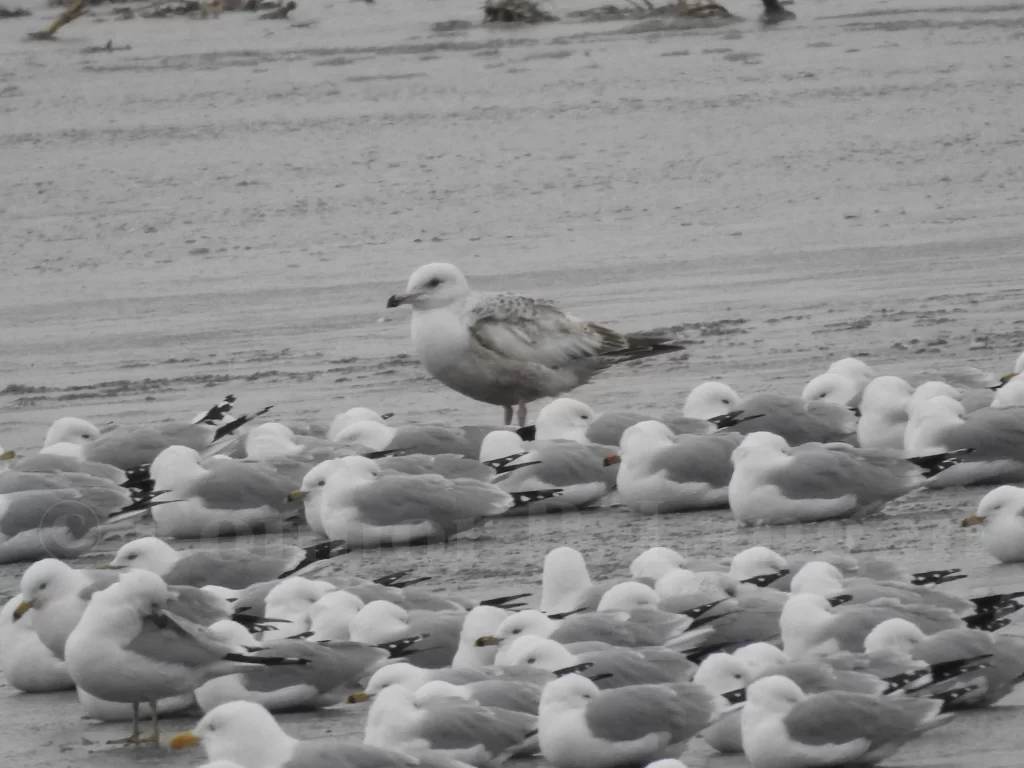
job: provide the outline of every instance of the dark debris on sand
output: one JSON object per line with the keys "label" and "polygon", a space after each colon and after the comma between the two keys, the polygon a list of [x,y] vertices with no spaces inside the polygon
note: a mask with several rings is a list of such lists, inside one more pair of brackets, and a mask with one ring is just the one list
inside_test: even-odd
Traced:
{"label": "dark debris on sand", "polygon": [[544,10],[535,0],[486,0],[484,7],[484,23],[498,22],[507,23],[537,23],[558,21],[557,17]]}

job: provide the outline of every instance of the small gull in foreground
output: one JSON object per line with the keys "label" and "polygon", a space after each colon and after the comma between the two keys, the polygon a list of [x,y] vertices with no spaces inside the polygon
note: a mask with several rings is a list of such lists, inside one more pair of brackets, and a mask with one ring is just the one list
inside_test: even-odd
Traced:
{"label": "small gull in foreground", "polygon": [[40,640],[32,625],[32,613],[27,613],[19,619],[15,618],[15,609],[23,602],[20,594],[8,600],[0,613],[0,667],[7,682],[14,689],[29,693],[40,693],[74,689],[74,685],[63,661],[53,654]]}
{"label": "small gull in foreground", "polygon": [[609,768],[638,765],[661,758],[677,757],[685,749],[687,742],[708,725],[717,712],[716,701],[702,686],[686,683],[667,685],[637,685],[602,691],[590,680],[577,674],[570,674],[547,685],[542,693],[539,724],[540,743],[543,757],[557,768]]}
{"label": "small gull in foreground", "polygon": [[683,349],[672,336],[623,334],[565,313],[551,303],[513,294],[484,294],[473,292],[461,272],[452,264],[434,263],[418,268],[409,279],[405,293],[389,297],[388,306],[412,305],[412,340],[426,371],[447,386],[475,400],[503,406],[505,424],[510,424],[515,414],[521,427],[526,423],[527,404],[538,399],[557,396],[584,384],[597,372],[610,365]]}
{"label": "small gull in foreground", "polygon": [[952,716],[940,714],[942,702],[921,699],[882,697],[842,692],[807,695],[793,681],[781,676],[770,676],[757,681],[749,687],[741,718],[744,751],[753,768],[813,768],[848,765],[872,765],[889,757],[901,746],[923,732],[947,723]]}

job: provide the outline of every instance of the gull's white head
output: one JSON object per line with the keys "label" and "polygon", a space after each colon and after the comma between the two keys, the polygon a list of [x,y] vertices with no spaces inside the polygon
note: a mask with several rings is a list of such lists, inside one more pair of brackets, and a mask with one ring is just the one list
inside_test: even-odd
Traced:
{"label": "gull's white head", "polygon": [[809,402],[827,402],[842,406],[848,406],[855,400],[862,390],[858,382],[837,373],[826,373],[815,377],[805,386],[801,395],[803,399]]}
{"label": "gull's white head", "polygon": [[965,415],[964,408],[959,401],[943,396],[937,396],[911,406],[910,416],[904,439],[904,448],[908,456],[917,456],[943,452],[947,450],[944,438],[944,431],[963,422]]}
{"label": "gull's white head", "polygon": [[629,571],[631,578],[636,579],[648,578],[656,581],[671,571],[684,568],[687,559],[680,553],[667,547],[656,546],[648,549],[639,555],[631,562]]}
{"label": "gull's white head", "polygon": [[141,569],[149,571],[161,576],[167,574],[174,566],[179,558],[179,553],[167,543],[156,537],[144,537],[127,543],[120,548],[109,564],[109,568]]}
{"label": "gull's white head", "polygon": [[1024,407],[1024,381],[1021,377],[1017,376],[998,389],[991,404],[991,408],[1009,408]]}
{"label": "gull's white head", "polygon": [[360,456],[348,456],[337,460],[337,465],[327,480],[322,492],[323,502],[329,507],[336,506],[343,506],[344,502],[354,490],[375,482],[382,472],[378,464],[371,459]]}
{"label": "gull's white head", "polygon": [[448,306],[462,299],[468,295],[470,289],[466,279],[458,268],[449,263],[432,263],[423,266],[414,271],[408,281],[405,293],[391,296],[387,303],[388,309],[405,304],[411,305],[414,310],[430,310]]}
{"label": "gull's white head", "polygon": [[330,640],[344,641],[349,639],[349,627],[352,620],[365,605],[362,599],[352,593],[339,589],[323,595],[309,608],[310,630],[313,634],[309,638],[311,642]]}
{"label": "gull's white head", "polygon": [[743,647],[733,652],[733,657],[745,665],[752,678],[760,677],[765,671],[773,667],[790,663],[790,657],[778,647],[764,642],[756,642]]}
{"label": "gull's white head", "polygon": [[774,675],[756,681],[747,688],[747,704],[772,713],[780,718],[807,697],[794,681],[786,677]]}
{"label": "gull's white head", "polygon": [[233,701],[219,705],[205,715],[191,733],[181,734],[171,740],[171,747],[186,746],[197,741],[201,743],[210,760],[231,760],[245,766],[259,766],[282,765],[290,759],[297,742],[282,731],[273,716],[261,704],[245,701]]}
{"label": "gull's white head", "polygon": [[257,647],[261,644],[254,638],[246,628],[237,622],[230,619],[222,619],[210,625],[207,630],[218,641],[232,646],[239,652],[246,652],[247,648]]}
{"label": "gull's white head", "polygon": [[350,637],[353,641],[374,644],[385,641],[393,637],[394,633],[403,632],[409,632],[408,619],[408,612],[399,605],[383,600],[376,600],[367,604],[354,616],[349,624]]}
{"label": "gull's white head", "polygon": [[267,594],[265,600],[267,615],[273,618],[292,618],[299,615],[306,615],[315,603],[327,594],[337,589],[334,585],[324,581],[316,581],[300,577],[288,577],[272,588]]}
{"label": "gull's white head", "polygon": [[967,524],[984,522],[988,520],[1014,518],[1019,517],[1024,518],[1024,488],[1006,485],[990,490],[979,502],[978,507],[974,515],[967,519]]}
{"label": "gull's white head", "polygon": [[339,431],[335,437],[334,442],[344,445],[360,445],[375,451],[381,451],[386,449],[394,439],[397,429],[379,421],[365,420],[350,424]]}
{"label": "gull's white head", "polygon": [[745,436],[742,442],[732,453],[731,460],[737,470],[741,468],[754,470],[773,467],[788,462],[791,455],[791,448],[784,438],[773,433],[765,432],[754,432]]}
{"label": "gull's white head", "polygon": [[83,575],[62,561],[50,558],[35,562],[25,571],[20,582],[19,589],[23,598],[23,604],[38,609],[44,608],[46,604],[66,596],[74,590],[82,589]]}
{"label": "gull's white head", "polygon": [[699,574],[689,570],[676,568],[669,571],[657,579],[654,589],[661,599],[667,599],[673,597],[698,594],[703,594],[709,586],[713,594],[718,592],[717,586],[709,583],[706,574]]}
{"label": "gull's white head", "polygon": [[828,372],[840,375],[852,380],[860,381],[865,383],[876,377],[877,373],[869,366],[861,360],[850,357],[846,357],[832,363],[828,368]]}
{"label": "gull's white head", "polygon": [[308,499],[321,495],[330,478],[346,465],[341,463],[348,457],[343,458],[329,459],[319,463],[306,473],[300,485],[300,489],[304,498]]}
{"label": "gull's white head", "polygon": [[504,666],[525,665],[552,672],[577,664],[576,657],[563,645],[549,638],[530,635],[517,638],[507,650],[503,648],[499,658],[498,663]]}
{"label": "gull's white head", "polygon": [[790,588],[791,594],[811,593],[824,596],[828,596],[842,591],[844,583],[844,577],[841,571],[833,564],[823,561],[812,561],[804,565],[793,577]]}
{"label": "gull's white head", "polygon": [[920,642],[926,639],[926,635],[918,626],[904,619],[894,618],[880,623],[867,635],[864,641],[864,649],[866,653],[877,653],[885,651],[894,651],[901,654],[912,655],[913,651]]}
{"label": "gull's white head", "polygon": [[683,407],[683,415],[689,418],[710,419],[738,409],[741,399],[737,392],[723,382],[716,381],[702,382],[690,392]]}
{"label": "gull's white head", "polygon": [[675,436],[671,429],[661,422],[654,420],[640,422],[629,427],[623,432],[620,441],[620,452],[624,461],[633,456],[642,456],[663,447],[673,445]]}
{"label": "gull's white head", "polygon": [[68,443],[78,445],[84,445],[94,441],[100,437],[100,430],[90,422],[76,417],[63,417],[56,420],[51,424],[44,441],[44,448],[60,443]]}
{"label": "gull's white head", "polygon": [[944,397],[959,401],[963,394],[957,388],[943,381],[930,381],[918,385],[913,391],[910,402],[907,408],[909,413],[913,414],[920,404],[937,397]]}
{"label": "gull's white head", "polygon": [[881,376],[872,380],[864,390],[860,407],[863,416],[874,415],[905,415],[914,391],[910,384],[902,378],[894,376]]}
{"label": "gull's white head", "polygon": [[550,719],[550,716],[585,708],[600,692],[596,684],[584,676],[576,674],[570,674],[548,683],[544,688],[540,698],[539,713],[542,720]]}
{"label": "gull's white head", "polygon": [[586,592],[592,585],[584,558],[578,551],[570,547],[559,547],[549,551],[545,558],[542,577],[542,592],[540,610],[546,613],[559,613],[575,610],[581,607]]}
{"label": "gull's white head", "polygon": [[363,407],[353,407],[335,416],[331,424],[327,434],[329,440],[338,442],[338,436],[341,431],[351,425],[363,421],[382,422],[386,420],[384,416],[371,409]]}
{"label": "gull's white head", "polygon": [[498,633],[503,622],[511,616],[516,615],[495,606],[479,605],[474,607],[466,614],[460,631],[459,644],[452,662],[452,668],[480,668],[494,664],[498,650],[497,644],[493,640],[499,640]]}
{"label": "gull's white head", "polygon": [[766,576],[780,573],[788,568],[788,563],[786,559],[775,551],[763,546],[755,546],[744,550],[736,554],[732,559],[730,565],[729,575],[738,581],[742,581],[761,576]]}
{"label": "gull's white head", "polygon": [[570,440],[581,443],[589,443],[585,433],[595,419],[595,411],[580,401],[569,398],[557,398],[542,408],[536,417],[536,439],[541,440]]}
{"label": "gull's white head", "polygon": [[205,472],[201,465],[201,458],[198,452],[186,446],[175,445],[165,448],[152,462],[150,468],[150,474],[157,490],[165,490],[174,491],[183,484],[192,482],[197,475]]}
{"label": "gull's white head", "polygon": [[294,432],[283,424],[271,422],[254,427],[245,437],[244,445],[247,458],[259,460],[268,460],[277,458],[293,456],[303,452],[303,447],[294,441]]}
{"label": "gull's white head", "polygon": [[720,695],[747,687],[754,678],[747,666],[741,661],[726,653],[714,653],[706,657],[701,663],[693,678],[694,683],[701,685],[713,694]]}
{"label": "gull's white head", "polygon": [[526,450],[522,440],[516,432],[509,430],[495,430],[486,435],[481,444],[479,458],[481,462],[490,461],[522,453]]}
{"label": "gull's white head", "polygon": [[432,680],[419,687],[415,692],[413,697],[416,704],[421,704],[432,701],[458,700],[467,701],[472,699],[470,693],[461,687],[442,680]]}
{"label": "gull's white head", "polygon": [[495,630],[491,637],[484,635],[478,636],[476,641],[483,645],[493,640],[502,641],[514,640],[522,636],[548,637],[559,627],[559,622],[536,610],[525,610],[507,616]]}
{"label": "gull's white head", "polygon": [[429,672],[406,662],[397,662],[382,667],[373,673],[366,684],[365,693],[369,696],[375,696],[386,688],[393,686],[402,686],[414,691],[426,682],[429,677]]}
{"label": "gull's white head", "polygon": [[132,609],[142,617],[164,608],[171,598],[170,588],[157,574],[143,570],[132,570],[121,574],[117,583],[93,595],[91,599],[90,605],[101,603],[112,604]]}
{"label": "gull's white head", "polygon": [[599,611],[631,611],[641,609],[656,609],[661,601],[658,593],[651,587],[641,583],[629,581],[615,585],[606,591],[602,596],[597,609]]}

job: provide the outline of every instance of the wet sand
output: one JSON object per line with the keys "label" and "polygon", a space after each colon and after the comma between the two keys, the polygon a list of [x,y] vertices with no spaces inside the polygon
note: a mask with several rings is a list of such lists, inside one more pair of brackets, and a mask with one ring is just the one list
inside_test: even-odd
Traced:
{"label": "wet sand", "polygon": [[[406,311],[385,312],[384,302],[422,262],[455,261],[481,288],[518,290],[555,299],[579,315],[627,329],[673,328],[692,342],[687,359],[660,358],[610,372],[575,394],[596,408],[670,409],[701,379],[720,376],[742,392],[794,392],[837,356],[860,355],[879,370],[921,380],[939,371],[969,382],[1010,365],[1022,348],[1020,74],[1024,60],[1024,3],[955,7],[947,2],[799,2],[795,24],[761,30],[756,3],[726,5],[746,19],[667,30],[662,22],[585,22],[434,33],[432,22],[480,17],[477,0],[384,0],[376,4],[302,3],[294,20],[318,22],[304,29],[230,13],[218,19],[77,20],[52,43],[23,43],[24,33],[42,27],[45,13],[0,24],[0,238],[4,277],[0,285],[0,439],[7,448],[31,449],[55,416],[73,412],[101,424],[182,418],[234,392],[244,411],[275,403],[278,419],[322,422],[355,403],[395,412],[406,422],[494,423],[499,409],[468,401],[429,380],[410,356]],[[1021,567],[992,568],[974,536],[955,525],[985,489],[913,494],[890,507],[891,515],[870,522],[754,531],[737,529],[727,511],[653,519],[606,511],[579,516],[499,521],[457,545],[352,557],[345,568],[373,575],[413,566],[442,590],[457,584],[483,596],[537,586],[543,552],[564,541],[584,550],[596,577],[614,576],[641,548],[657,543],[721,557],[757,541],[790,553],[833,550],[875,553],[920,567],[956,565],[971,569],[970,593],[1024,581]],[[14,766],[182,766],[202,763],[199,755],[105,746],[123,727],[82,724],[74,696],[22,696],[0,687],[4,763]],[[907,747],[888,765],[1016,768],[1023,745],[1018,695],[992,711],[973,713]],[[297,735],[359,734],[363,712],[350,709],[282,718]],[[711,759],[698,742],[686,759],[691,768],[744,765],[744,760]],[[0,568],[0,592],[12,595],[23,567]],[[109,39],[131,51],[82,54]],[[553,9],[561,16],[591,4],[574,0]]]}

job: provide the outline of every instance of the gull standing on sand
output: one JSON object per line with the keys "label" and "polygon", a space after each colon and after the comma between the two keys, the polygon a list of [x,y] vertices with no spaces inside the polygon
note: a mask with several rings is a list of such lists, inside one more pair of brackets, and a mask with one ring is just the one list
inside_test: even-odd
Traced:
{"label": "gull standing on sand", "polygon": [[683,349],[675,338],[657,335],[623,334],[562,312],[554,304],[514,294],[483,294],[472,291],[462,273],[452,264],[434,263],[420,267],[410,276],[405,293],[391,296],[386,305],[391,308],[406,304],[413,306],[412,337],[418,356],[429,373],[448,387],[475,400],[504,407],[504,424],[511,424],[515,414],[520,426],[525,426],[528,403],[544,397],[556,397],[587,382],[597,372],[613,364]]}
{"label": "gull standing on sand", "polygon": [[[121,576],[118,582],[93,595],[81,619],[66,641],[65,657],[69,673],[78,687],[103,700],[130,703],[133,707],[133,732],[125,741],[134,743],[159,741],[157,700],[190,692],[214,677],[251,669],[254,664],[274,665],[295,662],[277,657],[256,657],[235,653],[231,646],[218,641],[204,628],[166,610],[174,598],[163,580],[148,571],[132,571]],[[153,721],[153,734],[142,740],[139,733],[139,706],[144,702],[149,704]]]}
{"label": "gull standing on sand", "polygon": [[811,768],[851,765],[872,765],[886,759],[901,746],[923,732],[947,723],[953,717],[940,715],[943,702],[923,699],[883,697],[835,691],[807,696],[791,679],[780,676],[769,676],[755,682],[747,689],[747,701],[743,708],[741,718],[744,751],[753,768]]}

